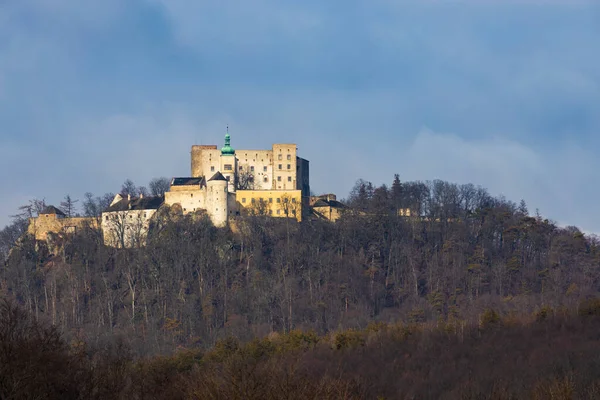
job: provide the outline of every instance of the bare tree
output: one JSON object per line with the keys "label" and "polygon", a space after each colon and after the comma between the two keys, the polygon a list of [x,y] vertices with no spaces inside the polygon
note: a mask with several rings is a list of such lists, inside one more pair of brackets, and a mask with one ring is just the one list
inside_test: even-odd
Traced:
{"label": "bare tree", "polygon": [[255,190],[254,174],[250,170],[246,169],[241,169],[236,175],[236,190]]}
{"label": "bare tree", "polygon": [[121,188],[120,194],[125,196],[130,195],[130,196],[134,196],[138,194],[138,189],[132,180],[128,179],[126,179],[123,184]]}
{"label": "bare tree", "polygon": [[301,211],[301,203],[295,200],[297,199],[287,194],[281,195],[281,203],[279,203],[279,207],[282,213],[287,217],[299,218],[298,217]]}
{"label": "bare tree", "polygon": [[146,216],[146,210],[130,210],[128,211],[117,211],[105,214],[105,238],[108,234],[108,242],[117,247],[125,248],[140,247],[145,243],[147,237],[149,226],[149,220]]}
{"label": "bare tree", "polygon": [[366,181],[360,178],[355,184],[350,193],[348,200],[349,205],[354,208],[365,211],[368,207],[373,196],[374,187],[371,182]]}
{"label": "bare tree", "polygon": [[30,217],[35,217],[43,212],[46,207],[45,199],[31,199],[28,204],[23,205],[18,208],[19,212],[17,214],[10,216],[14,219],[22,219],[27,221]]}
{"label": "bare tree", "polygon": [[264,216],[268,215],[269,208],[268,205],[267,201],[265,199],[259,198],[261,199],[252,199],[252,204],[248,207],[246,209],[249,215],[256,216]]}
{"label": "bare tree", "polygon": [[164,177],[160,177],[158,178],[154,178],[150,181],[149,186],[151,195],[154,196],[163,196],[165,192],[169,191],[170,187],[170,182],[168,178]]}
{"label": "bare tree", "polygon": [[25,220],[19,219],[15,219],[12,223],[3,228],[0,232],[0,260],[5,260],[9,253],[11,248],[15,245],[17,241],[27,230],[27,224]]}
{"label": "bare tree", "polygon": [[145,186],[141,186],[137,188],[137,194],[139,194],[141,196],[149,196],[149,192],[147,188]]}

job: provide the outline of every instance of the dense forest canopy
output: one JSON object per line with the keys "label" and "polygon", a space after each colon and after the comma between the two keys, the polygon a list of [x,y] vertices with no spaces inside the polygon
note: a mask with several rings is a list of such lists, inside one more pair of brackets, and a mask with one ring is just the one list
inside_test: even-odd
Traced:
{"label": "dense forest canopy", "polygon": [[[179,347],[208,348],[218,340],[232,335],[243,341],[277,332],[286,333],[296,329],[313,330],[319,334],[347,328],[364,328],[373,321],[394,322],[476,321],[483,309],[493,308],[502,313],[531,312],[541,307],[574,307],[583,299],[598,293],[599,240],[572,227],[561,228],[538,215],[531,216],[523,200],[518,204],[500,197],[493,197],[482,187],[441,182],[401,182],[397,174],[390,186],[376,186],[359,179],[346,201],[350,208],[336,224],[310,218],[300,224],[292,220],[247,216],[237,218],[230,229],[216,229],[206,217],[191,215],[183,217],[164,207],[152,228],[147,246],[135,249],[114,249],[103,246],[101,233],[91,227],[41,243],[23,235],[28,215],[36,215],[37,200],[22,208],[14,223],[0,232],[0,253],[5,262],[1,271],[0,293],[16,301],[35,317],[47,319],[68,337],[96,344],[122,337],[137,356],[170,353]],[[80,205],[82,215],[97,217],[112,197],[87,194]],[[126,180],[122,192],[141,193],[146,190]],[[62,206],[76,215],[78,203],[69,197]],[[152,181],[151,193],[165,191],[164,182]],[[398,216],[398,210],[410,208],[411,217]]]}

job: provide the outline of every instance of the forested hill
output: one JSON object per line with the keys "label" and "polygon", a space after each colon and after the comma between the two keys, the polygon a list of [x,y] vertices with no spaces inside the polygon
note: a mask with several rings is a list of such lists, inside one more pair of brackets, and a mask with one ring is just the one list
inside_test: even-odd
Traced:
{"label": "forested hill", "polygon": [[[166,212],[151,234],[146,248],[123,250],[104,247],[100,233],[90,228],[61,238],[50,247],[26,237],[17,242],[1,271],[0,294],[17,300],[31,315],[51,321],[68,337],[95,344],[121,337],[137,356],[171,352],[176,348],[210,347],[218,339],[233,335],[244,341],[276,331],[283,333],[296,329],[313,330],[318,334],[346,328],[363,328],[373,321],[393,322],[476,321],[484,308],[491,308],[500,314],[531,313],[544,307],[573,308],[583,299],[598,294],[599,241],[571,227],[563,229],[537,215],[531,217],[525,205],[490,196],[486,190],[472,185],[456,185],[445,182],[401,182],[396,178],[389,187],[358,181],[346,203],[352,208],[336,224],[313,219],[302,222],[261,217],[239,217],[234,231],[214,228],[208,219],[183,218]],[[413,217],[397,216],[400,208],[411,208]]]}

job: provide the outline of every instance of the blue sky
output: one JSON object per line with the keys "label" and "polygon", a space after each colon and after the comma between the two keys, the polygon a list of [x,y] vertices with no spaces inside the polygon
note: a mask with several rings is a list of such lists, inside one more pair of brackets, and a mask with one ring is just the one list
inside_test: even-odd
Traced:
{"label": "blue sky", "polygon": [[190,144],[220,144],[228,123],[235,148],[268,148],[274,142],[297,142],[300,154],[311,161],[311,187],[314,192],[334,192],[344,198],[359,177],[377,184],[390,183],[395,172],[404,180],[442,179],[459,183],[475,183],[515,201],[525,199],[531,208],[564,225],[576,225],[588,232],[600,232],[600,215],[596,206],[600,190],[600,49],[600,2],[580,0],[481,0],[477,1],[393,0],[298,1],[108,0],[0,0],[0,227],[7,223],[18,206],[35,197],[57,205],[65,194],[81,199],[87,190],[96,194],[118,191],[126,177],[145,185],[153,176],[188,176]]}

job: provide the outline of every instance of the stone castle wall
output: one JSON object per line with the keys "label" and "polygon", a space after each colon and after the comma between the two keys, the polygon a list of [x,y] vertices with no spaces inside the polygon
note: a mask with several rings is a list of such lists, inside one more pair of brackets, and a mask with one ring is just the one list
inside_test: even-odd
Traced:
{"label": "stone castle wall", "polygon": [[107,212],[102,213],[102,229],[105,245],[120,248],[131,248],[144,246],[147,239],[150,223],[157,210],[155,209],[144,209],[142,210],[134,210]]}
{"label": "stone castle wall", "polygon": [[62,217],[55,214],[42,214],[40,215],[29,219],[28,233],[34,236],[36,240],[46,240],[48,233],[73,233],[78,229],[82,229],[86,227],[98,228],[98,221],[96,218],[78,217],[66,218],[68,217]]}
{"label": "stone castle wall", "polygon": [[[297,144],[273,144],[272,150],[236,150],[235,157],[235,162],[231,162],[222,157],[216,146],[207,146],[193,145],[191,152],[191,171],[192,177],[204,177],[209,178],[218,171],[227,176],[244,172],[250,172],[254,177],[254,190],[291,190],[302,189],[304,197],[309,195],[309,180],[308,161],[297,157]],[[224,168],[225,163],[232,165],[235,171],[229,171]]]}
{"label": "stone castle wall", "polygon": [[171,187],[171,191],[165,193],[165,204],[171,206],[174,204],[180,204],[184,214],[196,211],[200,209],[206,209],[207,205],[206,198],[206,188],[190,187],[183,189],[180,187]]}
{"label": "stone castle wall", "polygon": [[295,218],[300,222],[302,219],[302,196],[300,190],[289,190],[285,191],[281,190],[268,191],[260,190],[240,190],[235,193],[237,206],[240,211],[244,211],[252,215],[266,215],[276,217],[286,217]]}

